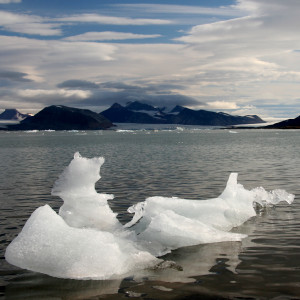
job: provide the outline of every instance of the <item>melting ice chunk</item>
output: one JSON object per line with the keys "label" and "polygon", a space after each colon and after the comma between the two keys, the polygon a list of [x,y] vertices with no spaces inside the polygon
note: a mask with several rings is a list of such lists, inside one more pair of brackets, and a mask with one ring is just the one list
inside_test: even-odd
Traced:
{"label": "melting ice chunk", "polygon": [[59,215],[47,205],[38,208],[27,221],[21,232],[6,249],[5,257],[8,262],[22,268],[47,274],[55,277],[85,279],[109,279],[139,269],[151,267],[161,262],[157,257],[175,248],[204,243],[211,243],[225,241],[240,241],[245,235],[228,232],[234,227],[238,226],[256,214],[253,206],[255,202],[261,205],[276,204],[281,201],[292,203],[294,196],[282,190],[267,192],[261,187],[250,191],[245,189],[242,185],[237,183],[237,173],[231,173],[224,192],[217,198],[200,201],[161,197],[152,197],[129,208],[128,211],[135,214],[130,222],[124,226],[121,225],[107,203],[114,196],[105,194],[98,194],[95,189],[95,182],[100,179],[100,168],[104,161],[102,157],[90,159],[81,157],[79,153],[75,153],[74,158],[55,183],[52,191],[53,195],[60,196],[64,202],[59,211]]}
{"label": "melting ice chunk", "polygon": [[135,214],[130,222],[125,225],[136,232],[138,240],[147,250],[157,256],[163,255],[171,250],[179,247],[195,245],[203,243],[209,243],[227,241],[240,241],[246,235],[228,232],[234,227],[241,225],[250,218],[256,215],[254,207],[255,202],[265,206],[271,204],[276,204],[283,200],[291,204],[294,199],[294,195],[290,194],[283,190],[278,190],[267,192],[261,187],[249,191],[237,182],[238,173],[231,173],[224,191],[219,197],[207,200],[189,200],[176,198],[160,197],[153,197],[147,198],[145,202],[138,203],[128,208],[128,212]]}
{"label": "melting ice chunk", "polygon": [[69,165],[63,172],[55,183],[51,194],[59,196],[63,199],[64,203],[60,208],[59,214],[69,226],[80,228],[87,227],[102,230],[113,231],[121,228],[121,225],[107,203],[107,200],[113,199],[113,195],[103,194],[98,194],[95,189],[95,183],[101,178],[99,174],[101,166],[104,162],[104,158],[101,157],[97,157],[90,159],[83,157],[77,152]]}
{"label": "melting ice chunk", "polygon": [[133,270],[139,268],[146,268],[154,265],[160,261],[146,251],[139,250],[131,239],[125,234],[119,236],[108,232],[90,229],[76,228],[68,226],[62,218],[58,215],[47,205],[37,208],[31,216],[18,236],[8,247],[6,251],[6,260],[10,263],[25,269],[43,273],[56,277],[79,279],[108,279]]}

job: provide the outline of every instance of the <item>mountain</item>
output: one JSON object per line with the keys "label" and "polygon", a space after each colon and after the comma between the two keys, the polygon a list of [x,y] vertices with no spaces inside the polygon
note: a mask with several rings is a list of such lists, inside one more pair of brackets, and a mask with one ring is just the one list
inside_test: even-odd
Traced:
{"label": "mountain", "polygon": [[130,110],[137,111],[159,111],[160,109],[147,104],[136,101],[132,101],[134,102],[129,102],[126,104],[126,108]]}
{"label": "mountain", "polygon": [[101,115],[86,109],[81,109],[63,106],[57,106],[53,105],[45,108],[39,112],[35,115],[27,118],[16,125],[8,125],[7,128],[9,130],[93,130],[106,129],[114,125],[111,122]]}
{"label": "mountain", "polygon": [[[143,108],[144,109],[136,109],[136,107],[132,104],[127,105],[129,106],[124,107],[117,103],[115,103],[108,109],[102,112],[101,113],[101,114],[112,122],[123,123],[134,123],[155,124],[166,123],[165,121],[158,117],[156,117],[157,113],[159,116],[159,112],[153,107],[154,108],[152,110]],[[134,106],[135,110],[131,108]]]}
{"label": "mountain", "polygon": [[180,112],[184,109],[186,109],[182,106],[177,105],[169,112],[172,113],[176,113]]}
{"label": "mountain", "polygon": [[203,110],[194,110],[179,106],[175,106],[172,110],[168,111],[164,108],[158,108],[137,101],[128,103],[125,107],[117,103],[113,104],[110,108],[100,113],[112,122],[121,123],[133,123],[156,124],[172,124],[193,125],[216,126],[225,126],[243,124],[250,124],[265,123],[262,119],[255,115],[241,116],[235,116],[220,112],[215,112]]}
{"label": "mountain", "polygon": [[268,128],[273,129],[271,128],[278,129],[300,129],[300,116],[299,116],[294,119],[290,119],[270,125],[264,127],[264,128]]}
{"label": "mountain", "polygon": [[18,110],[14,109],[5,109],[5,111],[4,112],[0,114],[0,120],[6,120],[21,121],[31,115],[27,114],[24,114],[19,112]]}
{"label": "mountain", "polygon": [[197,111],[187,108],[183,108],[178,114],[173,116],[170,120],[172,120],[172,123],[187,125],[195,125],[218,126],[225,126],[241,124],[248,124],[265,123],[262,119],[255,115],[247,116],[235,116],[220,112],[215,112],[203,110],[197,110]]}

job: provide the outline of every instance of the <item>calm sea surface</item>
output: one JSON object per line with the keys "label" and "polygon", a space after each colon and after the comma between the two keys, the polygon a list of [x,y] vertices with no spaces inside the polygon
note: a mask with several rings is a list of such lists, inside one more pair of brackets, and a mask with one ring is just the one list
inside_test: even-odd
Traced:
{"label": "calm sea surface", "polygon": [[[281,131],[277,130],[207,130],[196,128],[178,128],[173,130],[106,131],[76,132],[0,132],[0,235],[1,239],[0,280],[0,297],[7,299],[119,299],[130,297],[140,299],[213,299],[217,297],[231,299],[300,299],[300,153],[300,130]],[[248,238],[240,242],[216,243],[178,249],[165,257],[174,261],[184,269],[147,270],[119,280],[99,281],[89,281],[63,280],[16,268],[5,261],[4,254],[6,247],[21,230],[25,222],[37,207],[48,204],[57,211],[62,204],[60,199],[50,195],[53,183],[72,159],[77,150],[85,157],[104,156],[106,161],[101,170],[101,180],[95,185],[98,192],[114,194],[115,198],[110,203],[112,210],[118,213],[119,219],[123,224],[132,218],[126,211],[129,206],[151,196],[175,196],[190,199],[204,199],[216,197],[223,191],[230,172],[239,172],[238,180],[246,189],[262,186],[267,190],[280,188],[296,195],[295,201],[291,206],[283,204],[262,212],[234,231],[248,234]]]}

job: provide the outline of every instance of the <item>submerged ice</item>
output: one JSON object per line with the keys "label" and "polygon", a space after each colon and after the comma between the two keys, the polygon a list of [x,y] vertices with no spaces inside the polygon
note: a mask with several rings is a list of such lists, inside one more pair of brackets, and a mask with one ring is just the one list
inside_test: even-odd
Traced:
{"label": "submerged ice", "polygon": [[172,197],[151,197],[128,208],[128,212],[134,214],[132,220],[124,226],[119,222],[107,202],[114,195],[100,194],[95,191],[95,184],[100,178],[100,169],[105,160],[100,157],[90,159],[82,157],[79,153],[75,153],[74,158],[55,183],[51,194],[61,197],[64,202],[60,209],[58,214],[48,205],[37,208],[28,220],[19,234],[6,249],[5,257],[8,262],[22,268],[62,278],[87,279],[107,279],[114,278],[139,269],[151,268],[161,263],[160,256],[176,248],[206,243],[211,243],[227,241],[240,241],[245,235],[229,232],[232,228],[240,225],[256,214],[255,205],[263,206],[274,205],[282,201],[292,203],[295,196],[283,190],[266,191],[261,187],[250,190],[245,189],[242,185],[237,182],[237,173],[230,174],[225,190],[219,197],[207,200],[189,200]]}

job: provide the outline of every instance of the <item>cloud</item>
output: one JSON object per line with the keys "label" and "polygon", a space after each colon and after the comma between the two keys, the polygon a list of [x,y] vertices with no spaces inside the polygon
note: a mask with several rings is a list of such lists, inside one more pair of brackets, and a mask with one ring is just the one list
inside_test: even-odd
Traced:
{"label": "cloud", "polygon": [[117,49],[116,46],[108,44],[74,42],[72,43],[58,40],[41,40],[7,36],[0,36],[0,64],[3,69],[27,70],[35,75],[48,84],[56,84],[72,76],[76,77],[89,76],[94,72],[99,75],[99,69],[102,65],[105,62],[114,60],[114,54]]}
{"label": "cloud", "polygon": [[[16,89],[0,87],[0,106],[10,101],[21,106],[30,105],[45,105],[57,101],[69,105],[106,106],[119,101],[140,100],[155,104],[163,103],[178,104],[194,107],[198,104],[208,109],[231,109],[231,112],[244,110],[248,107],[264,115],[268,113],[278,116],[299,114],[300,44],[298,29],[300,25],[300,2],[293,0],[239,0],[233,5],[222,7],[198,8],[193,16],[194,6],[138,4],[132,5],[108,6],[116,9],[115,14],[125,12],[121,17],[114,17],[97,14],[76,14],[51,19],[28,14],[9,13],[0,15],[0,25],[5,29],[23,30],[28,32],[31,23],[37,25],[33,31],[37,33],[39,24],[45,24],[45,30],[55,30],[51,34],[57,34],[66,26],[77,32],[75,26],[80,26],[82,34],[63,39],[43,39],[8,36],[0,36],[0,65],[2,70],[17,72],[10,78],[1,81],[16,85]],[[171,42],[166,40],[162,44],[156,39],[142,40],[159,35],[146,34],[150,28],[137,27],[139,33],[121,32],[83,32],[98,24],[131,25],[154,25],[158,33],[165,33],[158,39],[162,42],[168,31],[181,29],[180,37]],[[196,26],[190,27],[188,31],[183,31],[186,27],[179,28],[180,9],[186,19],[197,20]],[[118,43],[117,40],[140,38],[140,43]],[[37,91],[32,95],[34,102],[30,102],[29,90]],[[17,92],[22,86],[26,89],[26,93]],[[87,92],[81,99],[79,91]],[[140,18],[147,16],[153,17],[153,12],[157,18]],[[127,14],[139,18],[123,17]],[[149,11],[141,12],[148,5]],[[55,93],[43,92],[54,89]],[[72,95],[65,92],[77,91]],[[109,26],[105,26],[105,30],[110,30]],[[281,113],[279,107],[285,108]]]}
{"label": "cloud", "polygon": [[104,108],[111,105],[116,102],[124,105],[130,101],[139,101],[161,107],[165,106],[170,107],[177,105],[184,105],[186,106],[199,105],[199,101],[191,97],[181,95],[171,90],[179,87],[171,84],[163,85],[156,85],[152,84],[146,85],[128,84],[124,82],[105,82],[98,84],[92,82],[80,80],[69,80],[59,84],[58,87],[70,88],[78,89],[81,88],[88,89],[90,86],[88,97],[82,98],[82,101],[76,101],[76,105],[96,107],[102,107]]}
{"label": "cloud", "polygon": [[[214,42],[225,41],[234,43],[237,42],[232,40],[234,39],[247,40],[252,37],[254,32],[262,25],[262,21],[248,16],[229,20],[195,26],[190,30],[188,35],[175,39],[175,40],[193,44],[202,44],[210,42]],[[248,34],[244,34],[247,30]],[[257,36],[257,34],[254,35]]]}
{"label": "cloud", "polygon": [[[253,57],[228,57],[213,59],[209,51],[203,51],[180,44],[114,44],[83,42],[70,42],[51,40],[42,40],[0,36],[0,65],[6,70],[10,68],[29,75],[24,78],[32,78],[33,73],[44,81],[36,84],[32,81],[30,90],[37,90],[30,93],[7,94],[0,102],[0,108],[9,101],[17,104],[20,109],[32,103],[32,107],[61,103],[71,106],[89,107],[99,111],[115,102],[120,102],[124,104],[129,101],[138,100],[161,106],[172,106],[178,104],[185,106],[194,107],[200,106],[207,109],[213,109],[208,103],[220,101],[234,103],[240,107],[250,104],[256,99],[277,99],[279,104],[284,104],[285,99],[298,99],[298,85],[293,84],[300,78],[297,73],[291,74],[287,73],[285,82],[273,82],[283,76],[280,65]],[[80,90],[89,92],[80,98],[74,94],[66,94],[66,92],[57,92],[61,90]],[[300,54],[297,52],[292,52],[296,59]],[[55,93],[41,92],[53,89]],[[271,110],[278,115],[278,111]],[[265,82],[271,79],[270,83]]]}
{"label": "cloud", "polygon": [[298,16],[300,8],[300,3],[294,0],[280,1],[276,0],[272,1],[255,0],[251,1],[247,0],[239,0],[237,7],[248,8],[248,16],[212,23],[195,26],[186,34],[176,40],[198,47],[208,47],[214,52],[214,58],[225,56],[229,56],[233,57],[236,53],[245,57],[251,55],[260,56],[278,53],[288,50],[297,49],[300,45],[297,27],[300,23]]}
{"label": "cloud", "polygon": [[208,107],[215,110],[234,110],[239,108],[239,107],[235,102],[219,101],[208,102]]}
{"label": "cloud", "polygon": [[28,78],[25,77],[28,76],[28,74],[20,72],[8,71],[1,71],[0,69],[0,80],[7,80],[15,82],[32,82],[32,80]]}
{"label": "cloud", "polygon": [[78,90],[70,90],[60,89],[56,90],[52,89],[51,90],[33,89],[26,89],[22,90],[19,90],[17,94],[23,98],[37,99],[36,98],[40,101],[43,98],[48,97],[52,100],[55,96],[56,101],[56,103],[58,99],[64,98],[83,99],[87,98],[92,94],[88,91]]}
{"label": "cloud", "polygon": [[186,96],[178,94],[156,94],[152,94],[145,92],[138,92],[128,90],[124,91],[100,91],[94,92],[92,96],[80,102],[82,106],[90,106],[97,107],[101,106],[106,108],[116,102],[123,105],[130,101],[139,101],[156,106],[161,107],[173,107],[176,105],[188,106],[199,105],[200,103],[191,97]]}
{"label": "cloud", "polygon": [[153,35],[147,34],[139,34],[120,32],[104,31],[106,32],[87,32],[83,34],[68,37],[63,40],[70,41],[105,41],[120,40],[137,39],[141,39],[154,38],[161,37],[161,35],[159,34],[151,34]]}
{"label": "cloud", "polygon": [[141,92],[146,93],[158,94],[171,93],[170,90],[175,89],[173,88],[178,88],[178,85],[174,85],[168,84],[170,85],[162,84],[152,84],[148,83],[132,84],[127,84],[123,82],[105,82],[98,85],[100,86],[98,87],[108,89],[115,91],[127,91],[134,92],[138,94]]}
{"label": "cloud", "polygon": [[172,14],[193,14],[215,16],[240,16],[245,14],[241,12],[245,9],[241,6],[232,6],[208,7],[200,6],[184,5],[162,4],[141,4],[135,3],[137,4],[118,4],[114,6],[116,6],[125,8],[133,11],[157,13]]}
{"label": "cloud", "polygon": [[119,17],[102,15],[98,14],[93,14],[89,13],[87,14],[79,14],[68,16],[57,18],[56,20],[60,22],[70,22],[93,23],[103,24],[118,25],[165,25],[172,24],[173,22],[169,20],[157,19],[147,19],[137,18]]}
{"label": "cloud", "polygon": [[38,16],[26,14],[21,14],[13,13],[6,11],[0,11],[0,25],[3,29],[8,31],[21,33],[37,35],[46,36],[61,35],[61,31],[58,27],[61,25],[49,22],[49,20]]}
{"label": "cloud", "polygon": [[28,110],[29,106],[33,108],[33,114],[43,107],[55,104],[62,104],[75,107],[87,107],[95,111],[100,112],[104,110],[108,107],[117,102],[123,105],[130,101],[140,101],[160,107],[173,107],[177,105],[189,106],[200,105],[196,99],[172,92],[169,88],[175,87],[171,85],[156,85],[143,86],[137,85],[127,84],[123,82],[106,82],[98,84],[89,81],[79,80],[68,80],[57,85],[57,89],[16,89],[9,91],[0,89],[0,93],[1,99],[0,103],[1,107],[15,107]]}
{"label": "cloud", "polygon": [[81,89],[83,90],[88,89],[92,89],[99,88],[99,85],[93,82],[84,80],[68,80],[58,84],[57,87],[61,88],[72,89]]}
{"label": "cloud", "polygon": [[21,0],[0,0],[0,4],[5,4],[16,3],[20,3],[23,1]]}
{"label": "cloud", "polygon": [[[167,25],[172,24],[172,21],[160,19],[149,19],[133,18],[109,16],[96,14],[80,14],[54,18],[41,17],[33,14],[16,13],[0,10],[0,27],[7,31],[32,35],[49,36],[58,36],[62,35],[62,31],[61,27],[65,25],[71,25],[68,23],[91,23],[113,25]],[[78,35],[77,38],[70,37],[70,41],[77,40],[107,40],[108,35],[112,35],[113,39],[139,39],[147,37],[148,38],[158,37],[158,35],[152,35],[116,33],[106,33],[104,32],[99,35],[95,33],[86,33],[82,35]]]}
{"label": "cloud", "polygon": [[283,1],[276,0],[272,1],[258,0],[239,0],[235,7],[244,11],[249,15],[228,20],[215,22],[194,26],[185,34],[175,40],[183,43],[193,51],[201,53],[206,52],[211,54],[204,59],[199,59],[197,64],[186,69],[188,74],[194,74],[194,78],[199,81],[202,87],[201,98],[211,95],[220,99],[210,101],[227,101],[226,97],[241,107],[241,98],[247,99],[249,106],[256,99],[268,99],[273,102],[276,98],[282,106],[288,101],[298,98],[297,85],[300,79],[300,66],[295,49],[299,49],[300,45],[298,30],[300,23],[298,16],[300,12],[300,2],[291,0]]}

